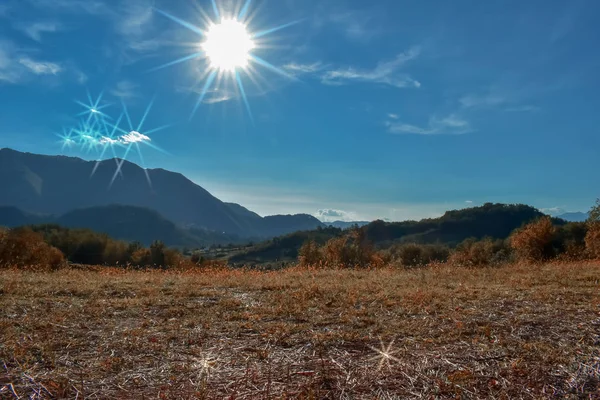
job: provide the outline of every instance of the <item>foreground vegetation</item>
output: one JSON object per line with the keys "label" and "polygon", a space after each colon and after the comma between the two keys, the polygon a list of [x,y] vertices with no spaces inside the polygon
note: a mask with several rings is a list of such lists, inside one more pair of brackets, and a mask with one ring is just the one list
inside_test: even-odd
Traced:
{"label": "foreground vegetation", "polygon": [[600,394],[600,262],[518,264],[496,268],[466,268],[448,265],[417,269],[316,269],[299,267],[271,272],[223,269],[176,271],[151,270],[139,271],[99,267],[83,269],[65,268],[53,273],[6,269],[0,272],[0,397],[13,398],[378,398],[598,398]]}

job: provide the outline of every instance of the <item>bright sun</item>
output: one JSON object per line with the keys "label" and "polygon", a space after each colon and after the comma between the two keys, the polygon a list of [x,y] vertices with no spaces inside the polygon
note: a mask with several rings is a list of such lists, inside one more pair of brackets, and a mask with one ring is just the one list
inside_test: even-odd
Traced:
{"label": "bright sun", "polygon": [[205,34],[206,40],[202,43],[202,47],[208,58],[212,67],[223,71],[234,72],[239,68],[245,68],[248,64],[250,57],[250,52],[255,48],[255,44],[247,30],[246,25],[235,19],[224,19],[218,24],[212,24]]}

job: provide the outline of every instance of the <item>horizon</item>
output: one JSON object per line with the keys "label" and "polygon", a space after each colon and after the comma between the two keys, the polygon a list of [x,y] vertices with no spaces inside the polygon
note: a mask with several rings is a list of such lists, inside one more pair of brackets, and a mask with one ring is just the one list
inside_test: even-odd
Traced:
{"label": "horizon", "polygon": [[[529,204],[547,213],[587,212],[599,194],[591,184],[599,167],[597,127],[600,123],[597,68],[600,56],[592,52],[599,29],[595,23],[600,4],[589,1],[512,3],[507,5],[428,2],[416,3],[385,0],[372,6],[357,0],[338,0],[324,4],[313,1],[216,1],[219,14],[246,18],[256,57],[249,67],[228,65],[231,59],[220,59],[220,65],[196,58],[174,63],[194,52],[210,31],[207,27],[202,37],[178,18],[205,30],[206,19],[218,21],[210,0],[197,2],[205,14],[165,0],[135,0],[116,5],[102,0],[21,1],[9,0],[0,5],[0,118],[0,146],[36,154],[73,156],[88,160],[123,158],[142,167],[179,172],[223,201],[237,203],[260,215],[307,213],[325,221],[419,220],[442,215],[446,210],[466,208],[490,202]],[[105,123],[95,142],[75,145],[74,133],[93,136],[90,120]],[[215,68],[240,73],[208,85]]]}
{"label": "horizon", "polygon": [[[328,215],[326,214],[322,215],[307,213],[298,213],[264,214],[258,213],[242,204],[222,199],[217,197],[217,198],[225,203],[232,203],[237,204],[262,217],[285,215],[296,215],[300,214],[314,217],[324,224],[339,223],[369,223],[378,220],[391,223],[394,222],[419,221],[430,218],[439,218],[449,211],[462,210],[484,206],[487,203],[477,204],[469,204],[459,208],[444,210],[441,214],[420,218],[411,218],[400,220],[393,220],[377,218],[369,220],[347,219],[341,219],[335,213]],[[532,205],[524,204],[532,207],[542,212],[547,215],[554,217],[559,217],[570,214],[587,214],[587,211],[571,211],[558,208],[552,209],[541,209]],[[200,184],[192,180],[180,172],[176,171],[167,170],[163,168],[145,168],[129,160],[117,158],[113,158],[102,161],[116,160],[123,161],[142,169],[150,171],[159,170],[182,175],[195,185],[207,190],[213,196],[215,195]],[[0,151],[7,150],[39,156],[56,157],[63,157],[79,159],[91,163],[96,160],[88,160],[75,156],[47,154],[40,154],[28,152],[22,152],[15,149],[4,147],[0,147]],[[508,203],[486,202],[494,204],[516,205],[520,203]],[[323,210],[326,211],[336,211],[334,210]],[[110,203],[105,206],[111,206]]]}

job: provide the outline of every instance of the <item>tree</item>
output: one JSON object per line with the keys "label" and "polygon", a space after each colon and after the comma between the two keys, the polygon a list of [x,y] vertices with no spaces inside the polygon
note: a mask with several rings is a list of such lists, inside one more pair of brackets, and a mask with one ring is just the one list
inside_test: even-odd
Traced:
{"label": "tree", "polygon": [[315,267],[321,263],[321,253],[318,244],[314,240],[310,239],[303,244],[298,253],[298,257],[300,262],[300,265],[305,266]]}
{"label": "tree", "polygon": [[151,244],[150,249],[151,263],[158,267],[165,267],[165,246],[163,242],[159,241],[155,241]]}
{"label": "tree", "polygon": [[589,212],[588,223],[600,222],[600,198],[596,200],[596,203]]}
{"label": "tree", "polygon": [[589,213],[589,217],[587,222],[588,230],[585,239],[586,248],[590,255],[594,257],[600,257],[600,199],[598,199],[595,204],[591,209]]}

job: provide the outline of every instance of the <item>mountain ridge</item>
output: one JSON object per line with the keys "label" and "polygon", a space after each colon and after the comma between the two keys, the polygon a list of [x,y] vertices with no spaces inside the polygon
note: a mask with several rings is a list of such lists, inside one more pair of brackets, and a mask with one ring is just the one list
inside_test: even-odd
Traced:
{"label": "mountain ridge", "polygon": [[[315,228],[323,224],[312,216],[280,216],[262,217],[238,204],[223,202],[179,172],[173,172],[161,168],[144,169],[129,161],[122,161],[121,172],[111,185],[119,159],[114,158],[97,162],[84,160],[78,157],[41,155],[4,148],[0,150],[0,185],[3,189],[0,193],[0,205],[17,207],[28,213],[61,215],[76,209],[114,204],[131,205],[154,210],[176,224],[245,237],[268,237],[304,229],[308,226]],[[272,222],[277,221],[276,227]]]}

